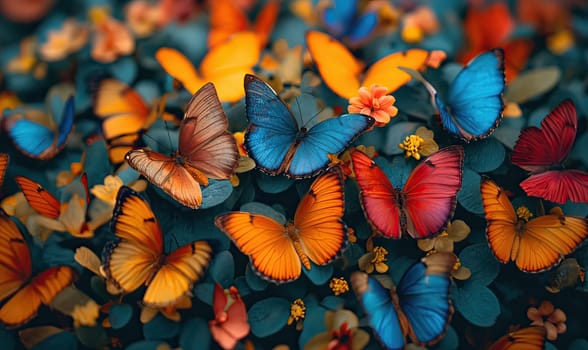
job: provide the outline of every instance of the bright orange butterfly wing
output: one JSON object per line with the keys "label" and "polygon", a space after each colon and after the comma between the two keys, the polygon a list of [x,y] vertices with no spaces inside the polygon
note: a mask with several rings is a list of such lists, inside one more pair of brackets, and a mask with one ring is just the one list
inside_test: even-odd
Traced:
{"label": "bright orange butterfly wing", "polygon": [[233,0],[217,0],[210,3],[210,28],[208,39],[208,47],[211,48],[226,40],[235,33],[253,30],[259,37],[259,42],[260,48],[264,48],[266,45],[279,13],[280,5],[279,1],[267,1],[263,8],[259,12],[256,22],[254,24],[250,23],[246,13],[234,4]]}
{"label": "bright orange butterfly wing", "polygon": [[487,236],[489,244],[497,259],[503,263],[507,263],[512,260],[520,270],[533,273],[543,271],[552,267],[559,263],[565,255],[569,254],[576,249],[578,245],[588,238],[588,222],[585,218],[570,216],[564,216],[561,210],[552,210],[549,214],[540,216],[526,222],[518,217],[512,205],[505,192],[495,183],[491,179],[482,179],[481,190],[484,209],[487,222]]}
{"label": "bright orange butterfly wing", "polygon": [[206,241],[198,241],[187,244],[164,256],[163,238],[159,224],[149,205],[135,192],[127,187],[122,187],[117,196],[117,203],[115,207],[111,229],[120,240],[109,246],[104,265],[107,278],[123,291],[128,293],[138,289],[143,284],[148,286],[143,299],[144,303],[151,306],[161,307],[170,305],[176,302],[191,289],[193,283],[197,282],[203,274],[211,259],[212,249]]}
{"label": "bright orange butterfly wing", "polygon": [[165,47],[158,49],[155,55],[158,62],[168,74],[181,83],[188,92],[194,93],[208,82],[212,82],[216,87],[220,101],[226,102],[236,102],[244,97],[245,93],[242,87],[243,76],[247,74],[253,74],[253,68],[260,58],[259,39],[255,33],[249,32],[242,32],[234,35],[225,41],[212,48],[203,59],[200,65],[199,72],[190,61],[190,60],[177,50]]}
{"label": "bright orange butterfly wing", "polygon": [[16,176],[15,179],[18,185],[31,207],[38,213],[48,218],[55,219],[59,218],[60,214],[60,202],[50,193],[39,184],[32,180],[23,176]]}
{"label": "bright orange butterfly wing", "polygon": [[188,105],[185,116],[180,125],[178,154],[171,157],[152,151],[144,149],[133,150],[126,154],[126,159],[130,166],[137,170],[151,182],[160,188],[180,203],[191,208],[196,209],[202,205],[202,194],[200,185],[208,185],[208,178],[219,179],[229,179],[240,159],[233,135],[228,130],[228,120],[220,103],[213,84],[208,83],[194,94]]}
{"label": "bright orange butterfly wing", "polygon": [[9,161],[9,155],[5,153],[0,153],[0,187],[3,184],[5,176]]}
{"label": "bright orange butterfly wing", "polygon": [[228,299],[226,293],[219,284],[215,284],[213,298],[213,307],[215,315],[215,319],[208,322],[210,330],[212,336],[219,345],[224,349],[234,349],[238,341],[246,336],[250,330],[250,326],[248,322],[247,311],[244,303],[235,287],[231,287],[229,290],[231,298],[231,304],[227,308]]}
{"label": "bright orange butterfly wing", "polygon": [[346,228],[341,220],[344,211],[343,180],[340,168],[332,168],[313,182],[309,191],[302,199],[297,209],[293,223],[287,223],[285,227],[273,219],[263,215],[244,212],[232,212],[217,216],[215,223],[217,227],[228,235],[243,253],[250,256],[251,263],[257,272],[270,281],[277,283],[285,283],[300,278],[302,264],[308,269],[312,268],[308,259],[319,265],[326,265],[336,257],[346,244]]}
{"label": "bright orange butterfly wing", "polygon": [[487,349],[489,350],[542,350],[544,347],[546,331],[544,326],[531,326],[511,332],[500,338]]}
{"label": "bright orange butterfly wing", "polygon": [[418,49],[411,49],[404,52],[397,52],[386,56],[375,62],[364,72],[364,65],[356,59],[342,43],[324,33],[309,30],[306,34],[306,42],[311,55],[325,84],[338,95],[348,99],[357,95],[360,87],[365,86],[369,88],[372,83],[388,87],[388,93],[392,93],[412,79],[409,74],[397,68],[399,66],[407,67],[416,70],[423,70],[430,55],[427,51]]}
{"label": "bright orange butterfly wing", "polygon": [[30,252],[27,243],[16,224],[11,219],[4,215],[0,215],[0,301],[10,297],[0,309],[0,321],[11,328],[24,324],[35,316],[41,304],[48,305],[58,293],[75,280],[76,274],[70,266],[54,266],[42,272],[31,279],[32,273],[32,264]]}

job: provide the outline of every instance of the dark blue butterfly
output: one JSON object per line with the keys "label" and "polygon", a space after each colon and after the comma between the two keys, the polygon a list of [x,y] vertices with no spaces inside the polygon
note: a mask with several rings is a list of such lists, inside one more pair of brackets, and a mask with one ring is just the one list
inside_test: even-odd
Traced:
{"label": "dark blue butterfly", "polygon": [[369,323],[381,343],[388,349],[404,349],[406,342],[405,337],[409,336],[412,342],[420,346],[432,345],[441,339],[449,325],[453,310],[449,297],[449,292],[451,284],[450,272],[453,268],[456,258],[452,253],[435,253],[424,258],[419,262],[411,266],[405,273],[396,287],[389,290],[383,286],[375,279],[362,272],[356,272],[351,275],[351,282],[355,293],[358,297],[369,319]]}
{"label": "dark blue butterfly", "polygon": [[494,49],[476,56],[459,72],[449,88],[447,103],[444,103],[434,87],[427,81],[418,72],[401,68],[423,83],[431,95],[439,112],[441,121],[446,130],[467,142],[488,137],[501,121],[504,107],[502,95],[505,88],[504,53],[502,49]]}
{"label": "dark blue butterfly", "polygon": [[[39,114],[40,115],[45,113],[37,109],[19,108],[5,112],[4,117],[3,124],[14,144],[22,153],[31,158],[47,160],[52,158],[64,148],[69,135],[73,128],[75,112],[73,95],[66,100],[62,113],[61,118],[57,119],[59,124],[56,130],[46,125],[37,122]],[[43,116],[50,118],[53,116]]]}
{"label": "dark blue butterfly", "polygon": [[348,39],[350,44],[353,45],[367,38],[372,32],[376,26],[379,18],[374,10],[358,16],[358,0],[333,0],[330,7],[325,8],[322,14],[322,20],[330,34],[340,40],[344,38]]}
{"label": "dark blue butterfly", "polygon": [[376,121],[371,117],[360,114],[347,114],[325,120],[309,128],[304,125],[300,127],[294,116],[286,105],[269,85],[253,75],[246,75],[244,82],[246,97],[246,112],[249,124],[245,134],[244,145],[250,157],[254,159],[258,168],[271,175],[285,174],[288,178],[305,178],[317,175],[326,169],[330,161],[329,154],[337,154],[344,150],[356,137],[373,126]]}

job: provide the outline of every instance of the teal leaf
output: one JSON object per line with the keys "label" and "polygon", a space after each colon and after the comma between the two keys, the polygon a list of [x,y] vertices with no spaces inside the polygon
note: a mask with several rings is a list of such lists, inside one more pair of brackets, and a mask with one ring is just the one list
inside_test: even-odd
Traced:
{"label": "teal leaf", "polygon": [[525,127],[525,118],[503,118],[499,127],[495,129],[493,134],[493,138],[495,138],[506,146],[512,150],[516,142],[523,127]]}
{"label": "teal leaf", "polygon": [[184,322],[183,321],[179,341],[180,348],[184,350],[190,350],[207,349],[211,348],[211,336],[208,323],[206,320],[199,318],[194,318]]}
{"label": "teal leaf", "polygon": [[0,344],[7,350],[12,350],[15,348],[16,344],[14,337],[9,332],[2,328],[0,330]]}
{"label": "teal leaf", "polygon": [[143,325],[143,333],[146,340],[152,340],[169,339],[175,337],[179,333],[181,324],[168,319],[160,314],[157,314],[152,320],[147,323]]}
{"label": "teal leaf", "polygon": [[544,345],[544,350],[558,350],[558,348],[552,343],[548,341],[546,341]]}
{"label": "teal leaf", "polygon": [[108,317],[113,329],[120,329],[126,326],[133,316],[133,309],[131,305],[127,304],[114,304],[110,309],[109,315]]}
{"label": "teal leaf", "polygon": [[443,338],[439,341],[433,349],[440,350],[455,350],[459,348],[459,338],[454,328],[450,325],[447,330]]}
{"label": "teal leaf", "polygon": [[318,334],[326,331],[324,319],[325,319],[325,314],[327,310],[319,305],[310,303],[305,301],[306,311],[303,328],[300,334],[298,341],[299,348],[302,349],[307,342],[313,337]]}
{"label": "teal leaf", "polygon": [[418,127],[423,125],[422,123],[414,122],[398,122],[396,123],[391,123],[392,125],[387,128],[386,137],[385,143],[382,148],[382,152],[389,155],[397,155],[405,152],[399,146],[408,135],[414,134]]}
{"label": "teal leaf", "polygon": [[234,286],[238,289],[239,293],[242,297],[249,295],[253,292],[247,283],[245,276],[239,276],[235,279],[234,284]]}
{"label": "teal leaf", "polygon": [[335,311],[343,308],[345,301],[343,298],[335,296],[329,295],[322,299],[321,303],[320,304],[326,308],[330,310],[334,310]]}
{"label": "teal leaf", "polygon": [[584,339],[575,339],[570,345],[568,349],[569,350],[584,350],[588,349],[588,340]]}
{"label": "teal leaf", "polygon": [[203,302],[211,306],[212,306],[213,302],[214,283],[208,282],[200,282],[202,283],[197,283],[193,289],[193,292],[196,297]]}
{"label": "teal leaf", "polygon": [[240,209],[242,211],[259,214],[269,217],[273,219],[282,224],[286,224],[286,220],[285,216],[273,208],[265,204],[258,202],[250,202],[241,206]]}
{"label": "teal leaf", "polygon": [[498,276],[500,268],[500,263],[496,260],[487,243],[481,243],[468,246],[461,251],[459,255],[462,265],[470,269],[471,273],[471,277],[464,282],[467,284],[477,284],[487,286]]}
{"label": "teal leaf", "polygon": [[75,350],[78,348],[78,344],[76,338],[72,333],[67,331],[63,331],[55,334],[45,339],[33,347],[32,350],[52,350],[56,349],[65,350]]}
{"label": "teal leaf", "polygon": [[245,278],[247,283],[251,289],[251,290],[256,291],[262,291],[266,289],[268,287],[269,283],[265,280],[259,277],[257,273],[253,271],[253,270],[250,264],[248,264],[245,271]]}
{"label": "teal leaf", "polygon": [[410,175],[414,167],[413,163],[411,162],[411,158],[407,158],[401,155],[400,155],[393,158],[391,162],[383,157],[376,157],[374,160],[377,165],[382,169],[392,184],[396,188],[402,188],[404,184]]}
{"label": "teal leaf", "polygon": [[168,345],[165,342],[157,340],[141,340],[143,341],[138,341],[131,344],[127,347],[126,346],[126,350],[157,350],[162,346]]}
{"label": "teal leaf", "polygon": [[457,195],[457,199],[460,204],[468,211],[475,214],[483,214],[484,212],[481,195],[480,188],[481,179],[480,175],[476,172],[468,168],[464,167],[463,172],[462,182],[462,186],[460,190]]}
{"label": "teal leaf", "polygon": [[202,188],[202,204],[200,209],[205,209],[213,207],[222,203],[230,196],[233,190],[233,186],[229,180],[219,180],[209,179],[209,185]]}
{"label": "teal leaf", "polygon": [[290,313],[290,302],[285,299],[277,297],[269,297],[258,302],[251,306],[248,312],[248,320],[251,326],[251,331],[255,336],[263,338],[273,334],[281,330],[287,323]]}
{"label": "teal leaf", "polygon": [[464,149],[465,151],[465,155],[464,166],[465,166],[479,173],[489,172],[498,168],[504,161],[506,153],[504,147],[500,142],[493,138],[487,138],[476,142],[465,145]]}
{"label": "teal leaf", "polygon": [[105,349],[108,345],[110,341],[109,337],[104,328],[98,325],[93,327],[87,327],[83,326],[75,328],[75,332],[76,336],[80,343],[86,347],[93,349]]}
{"label": "teal leaf", "polygon": [[481,327],[490,327],[495,323],[500,313],[500,305],[498,299],[490,289],[482,285],[470,283],[465,285],[461,288],[453,287],[451,293],[452,298],[456,308],[466,320],[474,325]]}
{"label": "teal leaf", "polygon": [[217,254],[216,255],[213,260],[210,267],[210,274],[214,281],[220,284],[224,288],[228,288],[231,284],[234,278],[234,260],[232,254],[228,251],[224,250]]}
{"label": "teal leaf", "polygon": [[286,190],[294,184],[294,180],[291,180],[281,175],[276,176],[272,176],[262,173],[258,173],[258,176],[256,176],[256,180],[257,184],[262,191],[268,193],[275,194],[280,193]]}
{"label": "teal leaf", "polygon": [[[84,172],[86,172],[88,177],[88,185],[90,189],[97,184],[103,184],[104,178],[108,175],[112,173],[112,166],[108,157],[108,153],[105,141],[101,139],[93,142],[85,148],[85,155],[83,165]],[[129,166],[128,169],[132,169]]]}
{"label": "teal leaf", "polygon": [[311,262],[311,269],[307,270],[303,265],[302,269],[311,282],[316,285],[322,285],[326,283],[331,277],[333,273],[333,265],[331,264],[326,265],[322,266],[319,266]]}

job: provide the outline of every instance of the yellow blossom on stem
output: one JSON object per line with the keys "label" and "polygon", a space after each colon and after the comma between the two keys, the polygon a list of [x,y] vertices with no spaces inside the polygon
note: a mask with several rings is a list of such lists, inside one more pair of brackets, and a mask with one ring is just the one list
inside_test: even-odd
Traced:
{"label": "yellow blossom on stem", "polygon": [[291,305],[290,316],[289,316],[287,324],[290,325],[294,322],[296,322],[296,329],[298,330],[302,329],[302,321],[304,321],[306,308],[303,300],[301,299],[296,299]]}
{"label": "yellow blossom on stem", "polygon": [[329,287],[332,291],[335,296],[337,296],[341,294],[343,294],[349,291],[349,286],[347,281],[342,277],[333,277],[329,283]]}
{"label": "yellow blossom on stem", "polygon": [[407,158],[412,157],[416,159],[416,160],[420,160],[421,156],[428,156],[437,151],[439,148],[438,144],[434,140],[434,135],[433,131],[429,130],[425,127],[420,126],[416,131],[416,134],[411,135],[406,137],[403,143],[399,144],[399,148],[404,150]]}
{"label": "yellow blossom on stem", "polygon": [[388,91],[388,88],[376,84],[372,84],[369,89],[366,87],[361,87],[358,92],[359,96],[351,97],[349,100],[348,113],[358,113],[372,116],[376,121],[376,126],[383,126],[389,123],[391,117],[397,116],[398,110],[394,105],[395,99],[392,95],[387,95]]}
{"label": "yellow blossom on stem", "polygon": [[369,274],[374,272],[374,270],[380,273],[384,273],[388,271],[388,266],[386,263],[387,259],[386,256],[388,252],[385,248],[380,246],[377,246],[373,248],[373,250],[369,251],[361,257],[359,258],[358,263],[359,268]]}
{"label": "yellow blossom on stem", "polygon": [[530,210],[526,207],[525,206],[521,206],[517,208],[516,213],[518,218],[524,220],[524,221],[528,221],[533,215]]}

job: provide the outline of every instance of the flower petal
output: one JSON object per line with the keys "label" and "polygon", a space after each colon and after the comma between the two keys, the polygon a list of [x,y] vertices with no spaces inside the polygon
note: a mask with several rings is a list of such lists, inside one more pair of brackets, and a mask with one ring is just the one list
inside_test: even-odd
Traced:
{"label": "flower petal", "polygon": [[447,229],[448,237],[455,242],[460,242],[468,236],[471,231],[470,227],[462,220],[457,219],[449,223]]}

